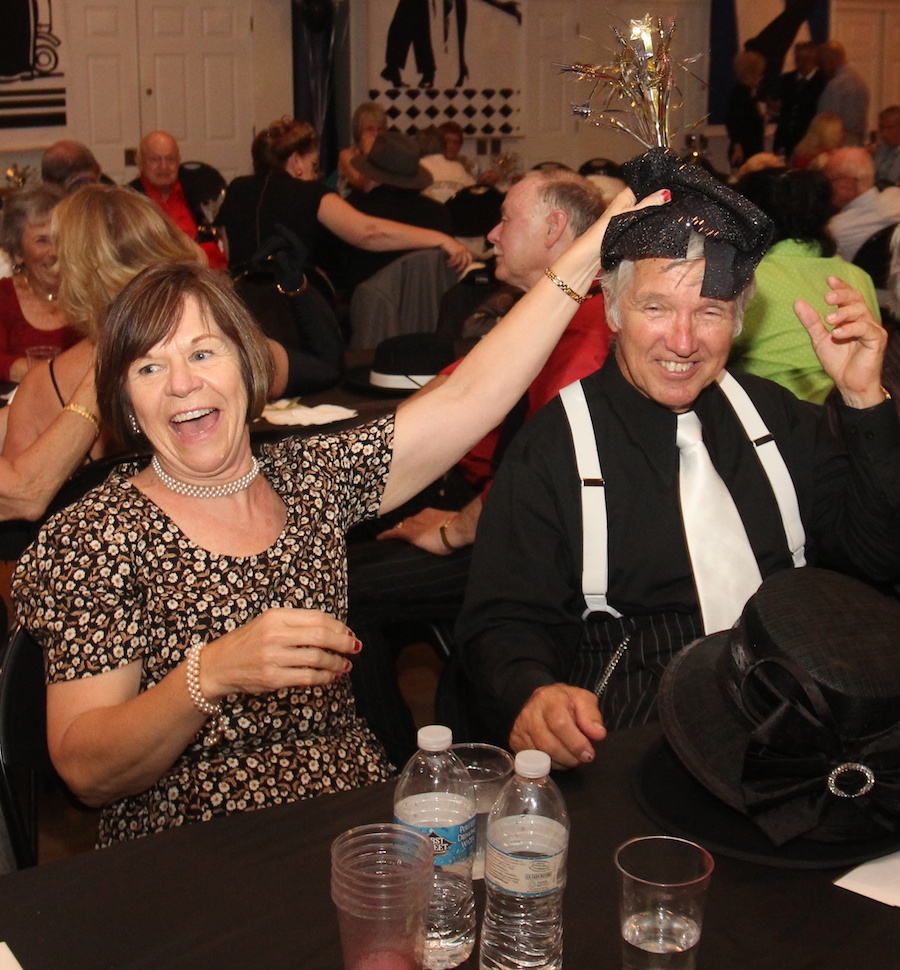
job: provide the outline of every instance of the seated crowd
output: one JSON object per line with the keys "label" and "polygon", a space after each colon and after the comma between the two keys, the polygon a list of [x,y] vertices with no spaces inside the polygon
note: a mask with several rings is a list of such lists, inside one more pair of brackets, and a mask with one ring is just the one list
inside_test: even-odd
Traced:
{"label": "seated crowd", "polygon": [[[6,197],[0,239],[15,269],[0,285],[0,367],[18,389],[2,420],[0,519],[37,518],[78,465],[121,454],[107,481],[47,521],[16,567],[12,589],[16,615],[46,656],[48,742],[54,765],[77,799],[102,809],[99,846],[218,816],[373,783],[391,776],[415,747],[414,723],[397,684],[395,626],[421,618],[456,630],[442,679],[441,715],[462,739],[547,751],[558,769],[593,761],[607,731],[653,720],[661,671],[684,644],[731,626],[764,578],[782,569],[821,564],[891,590],[900,580],[900,430],[882,317],[900,311],[900,230],[893,232],[893,270],[876,279],[853,261],[900,222],[900,108],[886,108],[874,150],[810,136],[837,127],[810,108],[779,136],[792,161],[733,152],[743,171],[731,181],[658,148],[618,165],[595,158],[580,173],[546,163],[509,186],[491,232],[490,276],[444,331],[472,348],[386,416],[347,431],[295,436],[251,448],[250,426],[268,401],[333,387],[343,374],[347,306],[356,286],[403,253],[436,248],[460,277],[473,260],[446,202],[454,191],[497,181],[462,159],[460,126],[444,125],[429,157],[370,103],[354,115],[353,145],[340,158],[332,189],[320,178],[318,133],[307,123],[284,117],[259,132],[251,147],[253,173],[235,178],[214,205],[200,197],[171,134],[151,131],[141,140],[138,177],[127,188],[108,183],[88,147],[65,140],[47,150],[40,183]],[[35,363],[27,353],[40,345],[51,358]]]}

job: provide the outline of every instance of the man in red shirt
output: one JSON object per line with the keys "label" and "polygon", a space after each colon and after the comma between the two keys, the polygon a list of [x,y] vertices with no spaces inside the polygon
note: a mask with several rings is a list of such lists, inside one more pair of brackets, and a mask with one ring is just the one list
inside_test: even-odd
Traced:
{"label": "man in red shirt", "polygon": [[[409,515],[379,535],[377,541],[352,542],[348,547],[350,624],[363,644],[363,651],[354,660],[352,676],[358,709],[382,741],[398,768],[416,746],[412,719],[397,686],[392,649],[384,635],[384,627],[394,622],[424,618],[452,624],[461,606],[475,534],[483,503],[502,453],[519,426],[556,395],[562,387],[599,369],[607,355],[611,336],[598,284],[581,306],[529,390],[507,419],[458,463],[473,497],[457,511],[428,507]],[[530,172],[510,189],[503,202],[501,220],[488,236],[496,257],[496,279],[525,291],[534,286],[561,253],[597,219],[606,206],[588,179],[567,170]],[[426,393],[446,377],[442,373],[418,393]]]}
{"label": "man in red shirt", "polygon": [[[179,147],[173,136],[164,131],[152,131],[142,138],[136,159],[141,174],[128,185],[147,196],[163,210],[175,224],[193,240],[198,240],[199,214],[187,197],[179,178],[179,170],[181,162]],[[198,243],[207,255],[211,268],[227,268],[227,259],[216,241],[205,241]]]}

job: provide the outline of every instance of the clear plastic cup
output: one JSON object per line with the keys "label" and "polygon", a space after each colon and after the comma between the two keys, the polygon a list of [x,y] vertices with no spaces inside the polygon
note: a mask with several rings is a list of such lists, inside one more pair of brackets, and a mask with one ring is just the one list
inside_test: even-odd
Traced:
{"label": "clear plastic cup", "polygon": [[706,894],[714,866],[713,858],[704,848],[687,840],[665,836],[650,836],[631,840],[619,847],[614,856],[620,876],[620,917],[624,970],[656,970],[663,967],[675,970],[694,970],[701,931]]}
{"label": "clear plastic cup", "polygon": [[59,354],[61,348],[47,345],[38,345],[26,348],[25,353],[27,364],[29,370],[41,363],[53,359]]}
{"label": "clear plastic cup", "polygon": [[467,768],[475,788],[477,820],[476,837],[476,852],[473,865],[472,879],[483,879],[485,858],[487,817],[499,793],[512,776],[514,769],[514,759],[505,749],[493,745],[482,743],[459,743],[451,746],[451,750],[456,754]]}
{"label": "clear plastic cup", "polygon": [[332,843],[331,894],[338,913],[344,970],[421,970],[424,951],[426,915],[432,892],[433,846],[431,840],[421,833],[398,824],[373,824],[351,828]]}

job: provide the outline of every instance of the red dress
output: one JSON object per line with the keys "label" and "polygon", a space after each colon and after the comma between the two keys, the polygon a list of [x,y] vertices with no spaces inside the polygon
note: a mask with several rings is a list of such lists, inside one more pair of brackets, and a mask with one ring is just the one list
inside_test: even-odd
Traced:
{"label": "red dress", "polygon": [[10,381],[10,368],[15,361],[25,356],[27,348],[38,346],[50,346],[65,350],[77,343],[82,338],[73,328],[67,325],[53,330],[43,330],[33,327],[23,315],[12,277],[0,279],[0,379]]}

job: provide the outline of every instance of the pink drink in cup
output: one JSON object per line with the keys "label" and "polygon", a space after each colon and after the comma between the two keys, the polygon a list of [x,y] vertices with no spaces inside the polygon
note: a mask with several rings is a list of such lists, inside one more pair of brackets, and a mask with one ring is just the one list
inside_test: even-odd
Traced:
{"label": "pink drink in cup", "polygon": [[425,920],[432,889],[433,847],[430,839],[418,832],[397,824],[376,824],[356,827],[340,835],[332,845],[332,898],[337,909],[344,965],[344,970],[421,970],[424,951]]}

